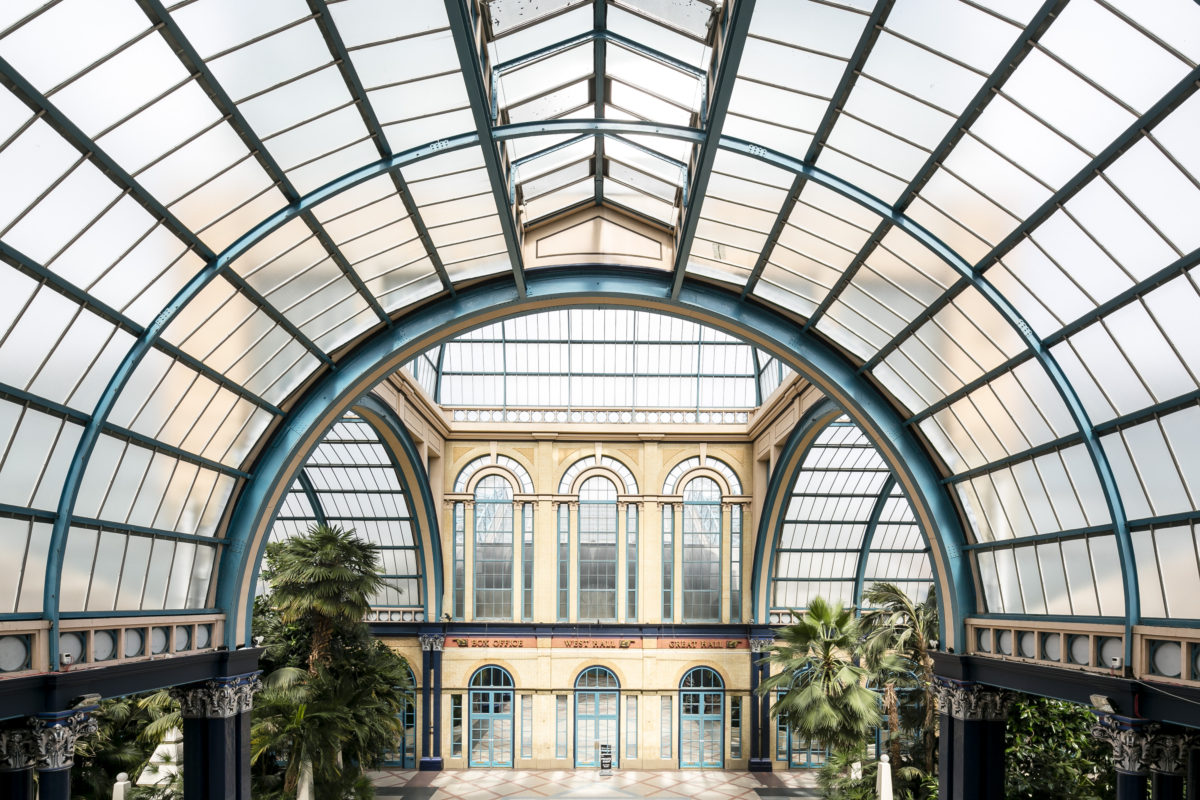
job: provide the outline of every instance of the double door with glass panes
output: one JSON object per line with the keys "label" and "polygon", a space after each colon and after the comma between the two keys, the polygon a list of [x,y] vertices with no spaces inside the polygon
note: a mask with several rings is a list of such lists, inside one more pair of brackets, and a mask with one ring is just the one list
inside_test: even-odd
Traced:
{"label": "double door with glass panes", "polygon": [[469,763],[471,767],[513,767],[513,691],[509,689],[488,690],[472,690],[470,694]]}
{"label": "double door with glass panes", "polygon": [[613,768],[618,764],[618,736],[619,692],[612,691],[577,690],[575,696],[576,706],[575,763],[576,767],[600,767],[600,746],[605,745],[610,747]]}
{"label": "double door with glass panes", "polygon": [[680,693],[681,704],[680,725],[680,768],[721,768],[723,764],[723,719],[724,691],[689,691],[685,690]]}

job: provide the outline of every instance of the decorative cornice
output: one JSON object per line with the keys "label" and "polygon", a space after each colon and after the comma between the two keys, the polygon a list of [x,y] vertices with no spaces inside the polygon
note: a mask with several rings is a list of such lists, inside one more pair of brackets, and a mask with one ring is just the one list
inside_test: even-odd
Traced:
{"label": "decorative cornice", "polygon": [[769,652],[774,643],[774,638],[759,638],[751,638],[749,643],[751,653],[764,653]]}
{"label": "decorative cornice", "polygon": [[977,684],[938,679],[935,684],[939,712],[964,721],[1000,721],[1007,717],[1008,710],[1014,698],[1010,692]]}
{"label": "decorative cornice", "polygon": [[171,695],[180,702],[181,714],[185,718],[216,719],[227,718],[251,711],[254,694],[261,689],[261,673],[256,672],[251,674],[211,680],[198,684],[171,689]]}
{"label": "decorative cornice", "polygon": [[445,636],[440,634],[420,634],[419,637],[422,651],[444,651]]}
{"label": "decorative cornice", "polygon": [[94,706],[87,710],[77,711],[69,715],[31,718],[29,723],[36,768],[41,771],[66,769],[72,767],[75,744],[78,738],[93,733],[97,730],[98,722],[89,715]]}

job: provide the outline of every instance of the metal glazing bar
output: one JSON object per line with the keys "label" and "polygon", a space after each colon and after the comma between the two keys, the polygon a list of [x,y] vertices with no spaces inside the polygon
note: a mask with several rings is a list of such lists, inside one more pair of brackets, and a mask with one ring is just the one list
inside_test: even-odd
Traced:
{"label": "metal glazing bar", "polygon": [[200,238],[161,203],[156,197],[138,182],[52,103],[21,75],[4,59],[0,57],[0,83],[34,112],[41,115],[52,128],[69,144],[90,160],[102,173],[120,189],[126,192],[154,218],[188,247],[207,262],[214,257],[214,253]]}
{"label": "metal glazing bar", "polygon": [[493,66],[492,70],[493,76],[499,76],[540,60],[590,42],[612,43],[680,72],[701,79],[705,77],[704,70],[661,51],[607,29],[607,9],[600,9],[595,7],[606,5],[607,0],[593,0],[594,17],[593,30],[550,44]]}
{"label": "metal glazing bar", "polygon": [[[1069,0],[1046,0],[1001,60],[999,67],[992,72],[938,145],[930,154],[922,167],[892,206],[898,212],[903,212],[933,176],[973,123],[983,112],[993,97],[1015,71],[1066,5]],[[806,323],[806,328],[812,328],[829,309],[893,226],[885,218],[879,225]]]}
{"label": "metal glazing bar", "polygon": [[718,22],[710,70],[711,91],[704,126],[704,137],[695,159],[682,218],[677,237],[672,289],[672,298],[679,296],[699,222],[701,209],[707,193],[707,188],[720,144],[720,140],[755,6],[755,0],[738,0],[731,5],[726,5],[722,8],[720,20],[724,22],[723,30]]}
{"label": "metal glazing bar", "polygon": [[[106,422],[101,426],[104,433],[143,446],[156,452],[160,452],[190,463],[237,478],[247,478],[249,474],[218,462],[165,443],[152,437],[111,423]],[[23,407],[28,407],[45,414],[67,420],[80,425],[87,425],[92,418],[89,414],[9,385],[0,383],[0,397]]]}
{"label": "metal glazing bar", "polygon": [[317,524],[322,525],[327,525],[328,521],[324,511],[317,492],[315,491],[311,480],[304,469],[301,469],[297,477],[297,482],[309,502],[314,514]]}
{"label": "metal glazing bar", "polygon": [[[917,424],[954,404],[995,379],[1033,358],[1033,352],[1024,350],[1022,353],[1010,358],[932,404],[908,419],[905,424],[912,425]],[[866,368],[860,368],[860,374],[866,372]]]}
{"label": "metal glazing bar", "polygon": [[[0,241],[0,260],[75,302],[105,320],[135,337],[141,336],[145,327],[115,309],[98,300],[83,290],[4,243]],[[241,384],[216,371],[199,360],[171,343],[159,340],[155,347],[215,383],[276,416],[283,416],[283,411],[270,402],[248,390]]]}
{"label": "metal glazing bar", "polygon": [[165,331],[185,306],[193,300],[234,260],[248,251],[268,235],[322,202],[379,175],[442,153],[469,147],[478,143],[478,134],[470,133],[444,139],[358,168],[332,181],[276,212],[237,239],[219,255],[206,261],[205,266],[185,284],[137,339],[113,374],[104,390],[80,439],[65,478],[48,550],[42,614],[51,622],[50,661],[57,664],[58,599],[68,527],[86,468],[103,425],[133,373],[151,348],[156,346]]}
{"label": "metal glazing bar", "polygon": [[500,150],[494,137],[490,100],[484,80],[484,65],[482,61],[487,55],[481,52],[479,28],[466,4],[467,0],[444,0],[453,38],[464,80],[493,196],[500,218],[502,230],[518,295],[523,298],[525,294],[525,278],[522,251],[522,238],[517,221],[515,208],[510,198],[506,181],[506,172]]}
{"label": "metal glazing bar", "polygon": [[[593,75],[592,88],[594,103],[593,112],[594,118],[603,118],[605,114],[605,105],[607,90],[607,42],[602,36],[596,38],[593,44]],[[593,167],[594,177],[594,200],[598,205],[603,198],[605,167],[605,143],[602,134],[595,137],[595,159]],[[592,0],[593,10],[593,26],[596,31],[603,32],[607,30],[607,16],[608,0]]]}
{"label": "metal glazing bar", "polygon": [[258,292],[248,281],[232,268],[224,268],[221,273],[224,278],[251,302],[282,328],[294,339],[303,345],[308,351],[329,368],[335,368],[332,358],[320,348],[293,322],[285,315],[271,304],[269,300]]}
{"label": "metal glazing bar", "polygon": [[[1150,131],[1200,88],[1200,67],[1196,67],[1106,148],[1081,169],[1037,209],[1022,220],[1018,226],[974,265],[976,274],[982,274],[1033,232]],[[932,303],[922,314],[929,319],[948,305],[965,289],[967,284],[960,281]],[[1194,251],[1143,282],[1139,282],[1138,286],[1160,282],[1178,273],[1189,260],[1195,261]],[[909,326],[885,345],[871,360],[876,363],[897,347],[911,331]],[[1111,300],[1101,308],[1118,307],[1125,303]],[[1132,299],[1127,289],[1120,297]]]}
{"label": "metal glazing bar", "polygon": [[[381,157],[388,158],[393,154],[382,126],[367,95],[365,88],[337,27],[333,22],[327,3],[323,0],[308,0],[309,7],[356,105]],[[456,291],[405,180],[399,171],[394,170],[390,174],[397,192],[434,268],[443,284],[444,288],[452,297]]]}
{"label": "metal glazing bar", "polygon": [[[814,134],[804,158],[805,163],[815,163],[832,131],[885,24],[895,0],[881,0],[875,7],[866,23],[854,50],[850,56],[838,86],[828,102],[825,112]],[[751,271],[742,292],[743,299],[752,293],[792,212],[806,181],[804,176],[796,175],[756,263]]]}
{"label": "metal glazing bar", "polygon": [[146,537],[161,538],[201,543],[214,546],[225,544],[225,539],[136,525],[122,522],[77,516],[73,516],[70,521],[70,526],[99,530],[104,530]]}
{"label": "metal glazing bar", "polygon": [[1073,433],[1029,448],[1025,450],[977,467],[943,478],[942,482],[947,485],[956,484],[982,476],[1003,468],[1039,457],[1084,442],[1086,437],[1081,433]]}
{"label": "metal glazing bar", "polygon": [[[301,197],[287,175],[229,95],[159,0],[137,0],[143,11],[190,74],[196,76],[196,80],[267,175],[290,204]],[[318,221],[311,213],[304,213],[301,218],[346,278],[383,323],[390,325],[390,319]],[[301,334],[298,339],[320,359],[326,355]],[[283,324],[285,316],[268,303],[262,310]]]}

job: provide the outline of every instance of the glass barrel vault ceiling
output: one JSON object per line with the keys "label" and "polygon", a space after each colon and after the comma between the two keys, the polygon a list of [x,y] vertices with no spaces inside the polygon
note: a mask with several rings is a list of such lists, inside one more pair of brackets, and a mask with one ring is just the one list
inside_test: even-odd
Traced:
{"label": "glass barrel vault ceiling", "polygon": [[720,331],[689,321],[648,312],[625,310],[580,309],[533,314],[485,326],[423,353],[406,366],[433,400],[444,406],[477,409],[656,409],[716,412],[751,409],[760,406],[790,372],[774,358]]}
{"label": "glass barrel vault ceiling", "polygon": [[[20,0],[0,4],[0,505],[4,545],[24,555],[5,564],[0,614],[56,617],[61,609],[201,609],[211,602],[230,502],[252,476],[253,457],[308,379],[337,365],[349,347],[424,301],[489,275],[523,288],[523,223],[598,200],[655,221],[674,237],[673,290],[705,280],[792,315],[811,335],[835,346],[884,392],[925,443],[960,511],[980,581],[980,610],[1021,614],[1066,613],[1142,620],[1197,618],[1200,572],[1194,557],[1200,502],[1200,336],[1200,250],[1200,5],[1189,0],[878,0],[738,0],[734,2],[458,2],[162,0]],[[80,596],[58,591],[68,575],[142,557],[174,577],[164,597],[120,585]],[[1055,565],[1084,550],[1104,590],[1094,607],[1033,586],[1073,584]]]}
{"label": "glass barrel vault ceiling", "polygon": [[876,582],[894,583],[916,601],[924,600],[933,580],[927,546],[909,502],[880,454],[856,425],[844,416],[825,427],[813,441],[792,478],[789,496],[774,546],[770,608],[771,622],[789,622],[792,611],[806,608],[814,596],[862,609],[862,593]]}
{"label": "glass barrel vault ceiling", "polygon": [[422,621],[424,617],[420,553],[408,498],[387,448],[373,428],[361,418],[351,413],[343,417],[319,443],[286,496],[276,518],[271,534],[271,541],[282,541],[307,530],[314,524],[328,524],[355,531],[359,536],[377,546],[386,584],[370,601],[375,614],[385,613],[398,621]]}

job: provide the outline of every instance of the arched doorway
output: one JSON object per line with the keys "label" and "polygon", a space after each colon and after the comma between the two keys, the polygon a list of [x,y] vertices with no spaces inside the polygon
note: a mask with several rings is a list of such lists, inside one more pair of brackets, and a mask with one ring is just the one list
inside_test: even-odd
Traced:
{"label": "arched doorway", "polygon": [[514,683],[509,673],[501,667],[485,666],[476,671],[470,680],[469,767],[513,767],[513,709]]}
{"label": "arched doorway", "polygon": [[576,722],[575,741],[575,767],[598,767],[600,763],[600,745],[609,745],[614,768],[618,764],[619,718],[619,682],[614,674],[607,668],[596,666],[581,671],[575,683]]}
{"label": "arched doorway", "polygon": [[696,667],[686,673],[680,684],[680,768],[723,768],[724,696],[724,682],[716,671],[707,667]]}

